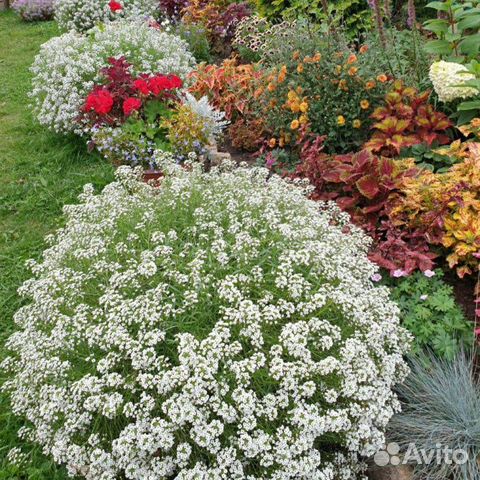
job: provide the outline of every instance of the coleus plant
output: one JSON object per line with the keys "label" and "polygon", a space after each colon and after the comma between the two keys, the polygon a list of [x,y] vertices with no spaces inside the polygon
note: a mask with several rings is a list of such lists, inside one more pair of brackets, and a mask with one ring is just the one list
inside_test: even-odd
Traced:
{"label": "coleus plant", "polygon": [[408,275],[417,269],[424,271],[433,268],[433,259],[437,256],[430,249],[425,237],[422,233],[413,229],[399,228],[390,216],[391,200],[400,194],[403,183],[407,178],[415,177],[418,173],[413,161],[400,161],[375,155],[369,149],[353,154],[331,156],[322,151],[323,137],[317,136],[309,139],[304,137],[300,155],[301,161],[294,176],[309,179],[314,188],[312,195],[313,200],[334,200],[341,209],[349,213],[354,223],[364,229],[373,239],[370,259],[396,276]]}
{"label": "coleus plant", "polygon": [[429,146],[433,144],[442,145],[449,143],[450,139],[446,130],[451,127],[452,123],[446,115],[435,110],[428,102],[430,91],[420,93],[414,88],[405,86],[401,80],[393,82],[393,89],[386,94],[384,101],[385,105],[375,109],[371,117],[377,122],[371,128],[375,131],[369,141],[365,143],[365,148],[381,155],[391,157],[399,155],[401,150],[419,144],[425,144]]}

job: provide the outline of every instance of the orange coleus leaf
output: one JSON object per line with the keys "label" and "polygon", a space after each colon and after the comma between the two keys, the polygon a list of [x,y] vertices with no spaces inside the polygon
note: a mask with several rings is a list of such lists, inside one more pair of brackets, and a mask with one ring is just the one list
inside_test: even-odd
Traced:
{"label": "orange coleus leaf", "polygon": [[368,174],[359,179],[356,183],[356,185],[360,193],[365,197],[371,200],[378,194],[380,190],[378,180],[378,178],[371,174]]}

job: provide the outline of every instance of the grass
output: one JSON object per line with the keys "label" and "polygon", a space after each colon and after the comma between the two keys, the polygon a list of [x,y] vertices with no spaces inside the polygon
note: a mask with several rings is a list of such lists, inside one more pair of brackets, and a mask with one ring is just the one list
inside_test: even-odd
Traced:
{"label": "grass", "polygon": [[[27,258],[38,258],[45,246],[44,236],[59,227],[62,221],[62,205],[75,202],[85,183],[92,183],[97,187],[101,187],[113,179],[113,168],[98,157],[87,153],[84,142],[79,138],[58,136],[47,131],[35,122],[30,111],[28,93],[30,86],[29,68],[41,44],[59,33],[54,22],[22,23],[13,12],[0,12],[0,279],[0,360],[5,354],[3,346],[5,340],[14,329],[13,314],[22,303],[15,291],[30,274],[24,265]],[[58,480],[67,478],[63,469],[57,468],[36,449],[30,448],[31,465],[21,468],[11,467],[4,458],[11,448],[22,444],[15,435],[22,422],[11,413],[8,398],[2,393],[0,399],[0,480]]]}

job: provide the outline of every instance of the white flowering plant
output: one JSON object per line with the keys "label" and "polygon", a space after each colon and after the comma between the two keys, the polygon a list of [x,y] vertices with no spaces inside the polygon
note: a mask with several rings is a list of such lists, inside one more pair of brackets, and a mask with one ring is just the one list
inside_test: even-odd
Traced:
{"label": "white flowering plant", "polygon": [[114,21],[121,19],[133,19],[153,17],[159,12],[159,4],[157,0],[54,0],[54,6],[55,18],[62,30],[81,32],[85,32],[99,24]]}
{"label": "white flowering plant", "polygon": [[31,300],[14,315],[19,329],[6,342],[11,354],[1,364],[9,375],[3,387],[10,395],[14,413],[26,418],[21,437],[39,444],[58,464],[65,464],[70,474],[90,480],[139,479],[337,480],[357,479],[362,465],[357,456],[373,454],[384,442],[384,428],[399,405],[392,388],[408,373],[403,357],[410,339],[399,324],[399,310],[390,299],[387,288],[374,286],[370,279],[377,269],[367,258],[368,239],[334,204],[320,204],[306,199],[305,190],[269,174],[267,169],[220,166],[205,174],[195,165],[190,172],[165,160],[165,176],[159,189],[139,181],[139,171],[120,166],[116,180],[97,195],[90,184],[85,187],[80,204],[65,207],[66,225],[53,236],[41,262],[30,262],[34,277],[22,286],[19,293]]}
{"label": "white flowering plant", "polygon": [[102,69],[108,66],[110,58],[123,58],[130,63],[130,72],[134,75],[141,74],[152,75],[160,72],[165,75],[175,75],[184,80],[192,69],[195,62],[184,41],[177,37],[150,27],[146,22],[122,20],[114,23],[109,23],[92,29],[86,37],[71,31],[44,43],[31,68],[33,75],[31,96],[35,115],[40,123],[57,132],[62,133],[74,132],[80,134],[85,133],[78,120],[88,94],[101,79]]}

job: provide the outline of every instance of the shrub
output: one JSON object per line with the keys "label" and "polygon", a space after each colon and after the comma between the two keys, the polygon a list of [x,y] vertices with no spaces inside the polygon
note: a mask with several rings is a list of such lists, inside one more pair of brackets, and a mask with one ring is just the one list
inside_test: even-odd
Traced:
{"label": "shrub", "polygon": [[356,454],[373,454],[384,441],[383,430],[399,404],[391,388],[406,376],[404,358],[409,336],[399,325],[397,306],[390,301],[387,287],[375,287],[369,278],[377,269],[366,259],[367,238],[332,205],[321,207],[305,198],[301,190],[274,176],[267,182],[268,170],[255,168],[205,174],[176,167],[164,168],[171,171],[157,189],[134,179],[129,169],[119,168],[116,181],[97,196],[87,185],[80,205],[66,207],[67,223],[52,240],[40,263],[31,262],[35,277],[23,285],[20,292],[32,300],[14,316],[20,328],[6,343],[13,354],[2,363],[11,374],[4,387],[10,393],[14,411],[29,420],[21,434],[38,443],[57,462],[66,464],[69,472],[89,479],[202,478],[275,479],[354,478],[361,465]]}
{"label": "shrub", "polygon": [[298,49],[275,68],[268,77],[269,83],[262,98],[263,102],[260,107],[266,123],[266,128],[281,144],[292,145],[298,140],[302,126],[308,125],[312,132],[324,136],[324,149],[332,153],[347,153],[357,149],[366,141],[372,121],[370,117],[374,106],[383,96],[388,80],[387,76],[370,70],[370,66],[362,63],[362,53],[356,54],[347,48],[338,49],[338,44],[324,43],[316,53],[305,55]]}
{"label": "shrub", "polygon": [[322,136],[302,142],[301,162],[293,176],[308,179],[314,188],[311,195],[314,200],[334,200],[342,209],[350,214],[353,222],[365,230],[374,241],[368,257],[380,266],[388,270],[393,275],[407,275],[418,269],[423,271],[433,268],[433,259],[436,255],[431,251],[423,230],[419,232],[406,224],[401,229],[391,219],[392,199],[400,194],[403,184],[408,179],[419,174],[412,161],[390,159],[376,156],[366,150],[353,154],[332,156],[322,152]]}
{"label": "shrub", "polygon": [[400,154],[401,149],[424,143],[429,146],[433,144],[441,145],[451,142],[446,130],[453,125],[446,115],[435,110],[433,106],[427,102],[431,93],[427,91],[420,94],[415,88],[405,86],[402,81],[398,80],[394,82],[392,90],[385,97],[385,105],[376,108],[371,116],[376,122],[373,126],[374,133],[365,146],[368,149],[386,156],[396,156]]}
{"label": "shrub", "polygon": [[15,0],[11,7],[21,16],[21,18],[26,21],[30,21],[49,20],[53,17],[53,0]]}
{"label": "shrub", "polygon": [[87,31],[100,23],[109,22],[123,18],[130,19],[135,19],[143,17],[154,16],[158,11],[159,5],[157,0],[120,0],[120,2],[109,0],[54,0],[55,17],[61,29],[68,31],[86,32]]}
{"label": "shrub", "polygon": [[443,272],[438,269],[433,272],[427,270],[428,277],[421,272],[417,272],[407,278],[403,278],[392,285],[392,299],[400,306],[402,325],[412,333],[414,340],[414,351],[417,353],[429,347],[438,355],[452,360],[459,353],[462,348],[467,348],[473,344],[473,324],[466,319],[461,308],[456,302],[452,287],[443,281]]}
{"label": "shrub", "polygon": [[257,150],[264,140],[264,134],[263,118],[257,117],[255,106],[261,93],[264,75],[258,66],[250,64],[238,65],[237,59],[226,59],[220,66],[214,65],[200,65],[196,71],[191,74],[190,78],[192,83],[189,91],[198,97],[207,96],[214,107],[225,112],[227,118],[231,123],[229,130],[229,137],[235,147],[247,150]]}
{"label": "shrub", "polygon": [[[480,475],[478,460],[480,453],[480,386],[477,378],[473,378],[473,359],[461,354],[453,360],[439,359],[431,355],[422,355],[412,360],[412,372],[404,384],[400,386],[399,393],[403,401],[402,413],[395,416],[390,424],[391,438],[399,443],[405,450],[412,442],[420,452],[423,448],[426,453],[442,454],[436,449],[449,449],[453,451],[462,450],[469,456],[460,455],[459,459],[467,460],[463,464],[433,461],[415,464],[414,480],[439,480],[450,479],[454,480],[477,479]],[[449,459],[453,458],[450,452]]]}
{"label": "shrub", "polygon": [[166,74],[175,74],[183,78],[190,72],[194,62],[192,55],[188,52],[186,43],[177,37],[161,32],[142,23],[119,21],[114,24],[107,24],[103,27],[94,28],[87,37],[71,32],[51,39],[43,45],[32,66],[33,80],[33,88],[31,94],[35,113],[40,123],[55,131],[63,133],[74,131],[81,133],[76,122],[88,93],[101,78],[101,68],[108,66],[109,57],[125,57],[128,62],[132,64],[131,74],[153,74],[159,72]]}

